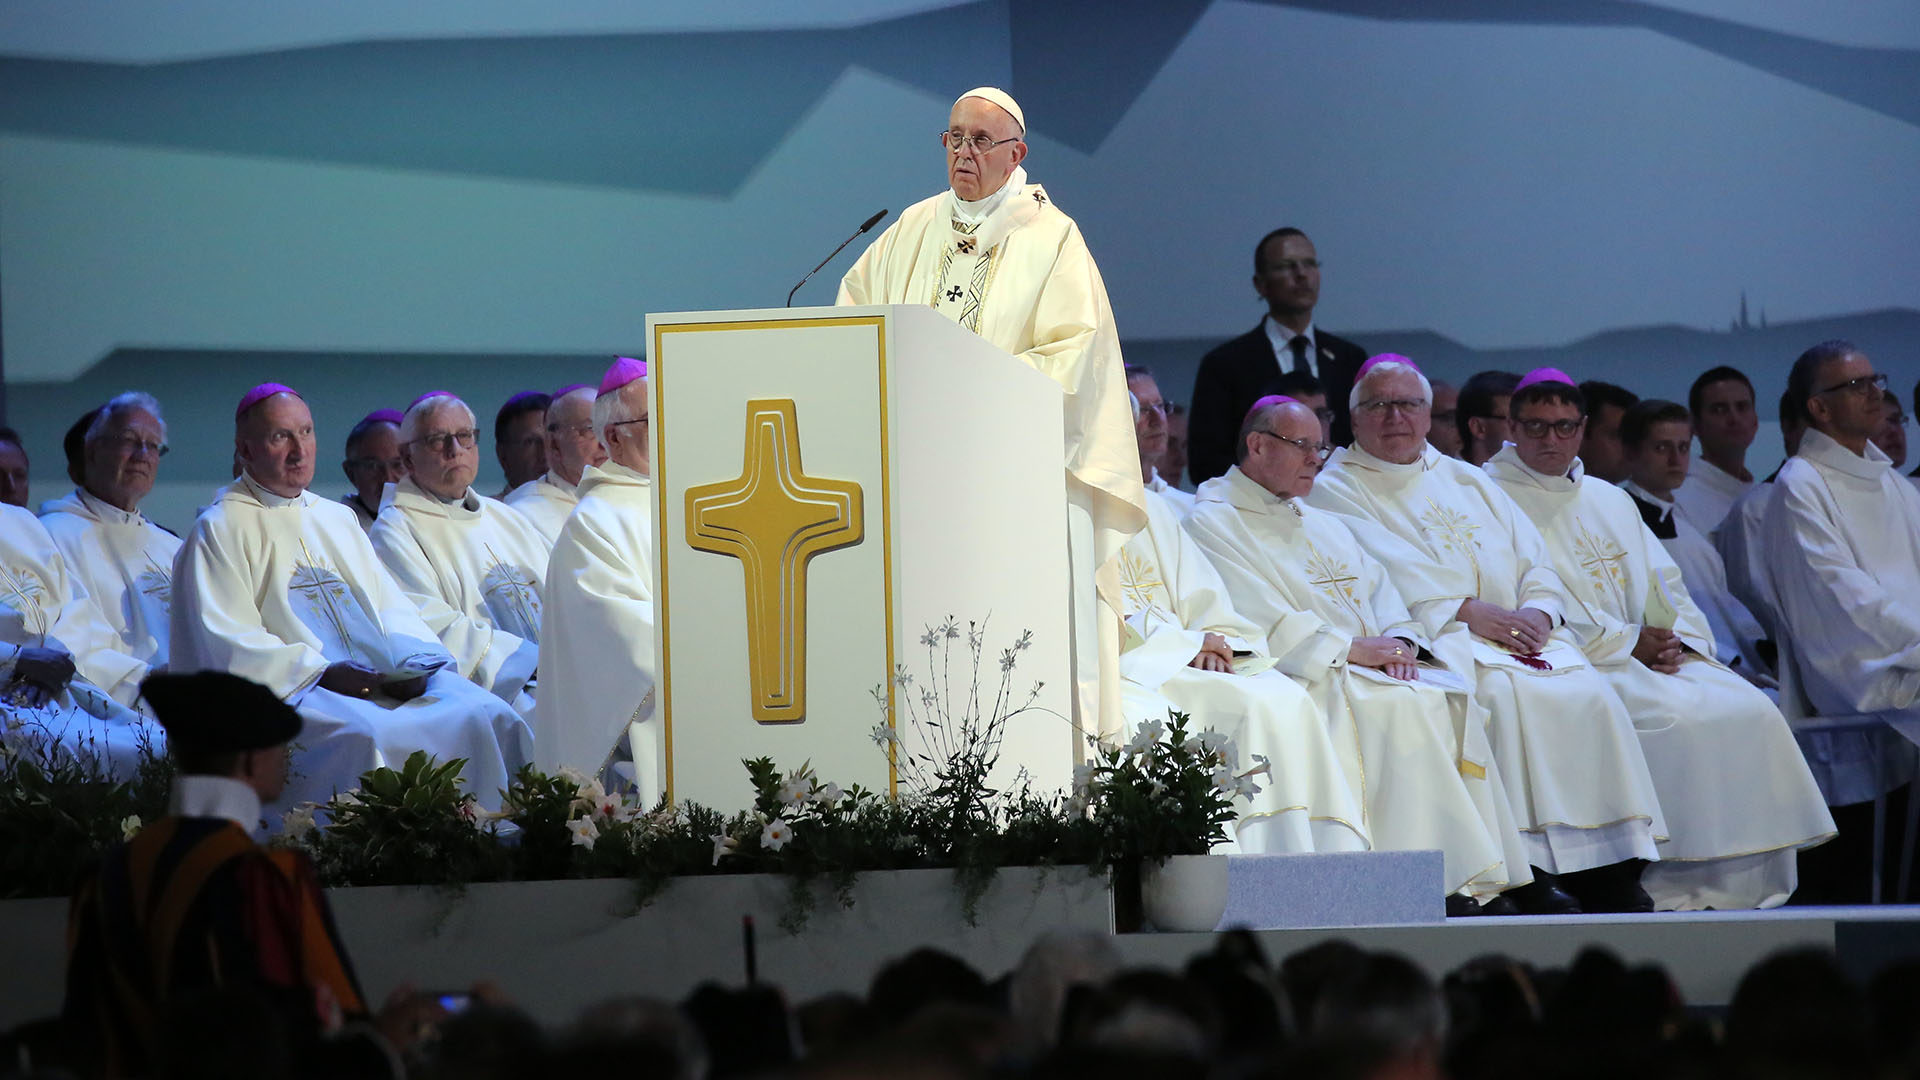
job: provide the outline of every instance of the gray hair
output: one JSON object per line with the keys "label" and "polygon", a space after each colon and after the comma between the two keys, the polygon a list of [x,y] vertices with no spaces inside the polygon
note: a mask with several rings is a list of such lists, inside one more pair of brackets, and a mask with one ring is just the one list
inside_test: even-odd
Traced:
{"label": "gray hair", "polygon": [[1349,394],[1349,411],[1358,411],[1364,386],[1376,378],[1401,372],[1409,372],[1417,377],[1422,388],[1423,401],[1431,406],[1433,398],[1432,384],[1426,376],[1416,367],[1409,363],[1395,360],[1381,362],[1375,365],[1361,378],[1356,381]]}
{"label": "gray hair", "polygon": [[136,409],[148,412],[160,424],[162,441],[166,440],[167,428],[159,402],[150,394],[140,391],[127,391],[115,396],[99,409],[87,429],[83,442],[89,444],[103,436],[114,418]]}
{"label": "gray hair", "polygon": [[626,384],[613,391],[599,395],[594,401],[591,412],[591,419],[596,437],[605,445],[605,432],[608,425],[638,419],[639,415],[632,404],[628,401],[627,388],[636,384],[644,384],[647,380],[643,377]]}
{"label": "gray hair", "polygon": [[399,439],[402,444],[409,444],[417,439],[420,426],[424,420],[443,407],[457,406],[468,415],[470,423],[477,426],[477,416],[463,400],[450,393],[431,395],[418,401],[407,410],[399,427]]}

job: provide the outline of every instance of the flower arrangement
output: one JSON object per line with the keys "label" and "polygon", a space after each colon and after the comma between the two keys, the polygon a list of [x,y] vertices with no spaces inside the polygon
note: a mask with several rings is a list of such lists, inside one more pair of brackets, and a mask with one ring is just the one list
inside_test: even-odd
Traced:
{"label": "flower arrangement", "polygon": [[0,716],[0,898],[66,894],[99,853],[165,813],[173,772],[170,759],[153,754],[150,743],[140,743],[137,772],[130,780],[119,780],[110,772],[91,736],[83,736],[71,745],[60,741],[37,720],[13,721]]}
{"label": "flower arrangement", "polygon": [[[766,757],[742,761],[753,796],[751,809],[729,814],[695,804],[645,806],[577,770],[520,769],[491,813],[461,784],[462,759],[440,762],[417,752],[399,767],[363,773],[358,788],[287,812],[275,842],[308,850],[328,885],[423,885],[453,887],[483,881],[626,877],[635,883],[635,904],[644,905],[679,876],[775,872],[789,878],[789,903],[780,923],[794,933],[807,922],[822,892],[849,906],[856,877],[862,872],[916,868],[952,868],[968,920],[1001,866],[1081,866],[1125,876],[1144,862],[1206,851],[1225,838],[1236,801],[1256,794],[1266,761],[1242,772],[1232,740],[1214,731],[1191,735],[1186,715],[1145,722],[1124,747],[1088,740],[1090,760],[1076,771],[1072,792],[1036,793],[1024,773],[996,788],[1001,738],[1010,720],[1036,708],[1041,684],[1018,690],[1014,677],[1032,636],[1023,632],[993,659],[987,651],[985,625],[947,620],[920,637],[927,654],[924,673],[896,669],[891,681],[907,704],[898,718],[888,711],[885,686],[874,690],[883,711],[873,739],[900,771],[903,789],[897,799],[823,779],[808,762],[785,770]],[[14,746],[0,762],[0,896],[63,894],[87,860],[163,811],[171,770],[147,752],[137,781],[117,785],[70,753],[23,753]]]}

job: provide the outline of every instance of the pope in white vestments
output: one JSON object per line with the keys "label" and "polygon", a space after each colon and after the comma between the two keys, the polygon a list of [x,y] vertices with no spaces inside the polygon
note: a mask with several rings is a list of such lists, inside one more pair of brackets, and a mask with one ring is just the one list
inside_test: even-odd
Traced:
{"label": "pope in white vestments", "polygon": [[0,503],[0,742],[20,750],[31,744],[50,757],[61,752],[90,757],[113,777],[131,779],[139,764],[142,745],[164,757],[165,742],[159,728],[122,703],[135,697],[149,666],[126,652],[42,525],[27,509]]}
{"label": "pope in white vestments", "polygon": [[1025,182],[1025,116],[1005,92],[982,86],[955,101],[944,138],[950,189],[913,205],[864,252],[841,282],[837,304],[927,304],[1058,382],[1063,390],[1076,708],[1083,729],[1113,732],[1120,723],[1117,658],[1120,602],[1114,559],[1125,540],[1145,526],[1141,478],[1117,333],[1102,278],[1076,224],[1054,206],[1043,187]]}
{"label": "pope in white vestments", "polygon": [[172,567],[181,540],[140,513],[138,504],[151,492],[166,445],[166,429],[156,401],[142,392],[120,394],[97,412],[85,435],[81,487],[43,506],[42,524],[60,550],[70,574],[80,582],[120,641],[119,650],[141,662],[145,669],[130,674],[117,689],[117,701],[139,710],[138,686],[148,671],[166,669],[169,658],[169,615]]}
{"label": "pope in white vestments", "polygon": [[1483,467],[1539,528],[1572,601],[1566,618],[1579,646],[1633,715],[1671,834],[1641,880],[1661,911],[1771,907],[1784,903],[1797,886],[1796,851],[1832,838],[1835,825],[1780,711],[1763,692],[1716,660],[1716,643],[1675,562],[1649,530],[1630,496],[1616,486],[1586,478],[1576,455],[1585,405],[1570,378],[1550,368],[1524,377],[1509,404],[1514,439]]}
{"label": "pope in white vestments", "polygon": [[1196,729],[1213,728],[1233,738],[1240,752],[1239,767],[1250,768],[1253,754],[1268,758],[1271,772],[1257,779],[1261,787],[1234,827],[1234,840],[1241,853],[1269,853],[1364,850],[1370,846],[1361,823],[1365,816],[1331,740],[1324,712],[1299,685],[1275,669],[1262,632],[1233,611],[1219,573],[1179,523],[1177,507],[1157,495],[1147,495],[1148,527],[1128,540],[1118,559],[1127,627],[1120,662],[1124,708],[1129,724],[1165,719],[1171,709],[1189,714]]}
{"label": "pope in white vestments", "polygon": [[1362,800],[1364,828],[1377,850],[1439,849],[1444,855],[1447,893],[1485,899],[1531,880],[1528,861],[1478,718],[1469,712],[1469,686],[1431,654],[1429,636],[1411,617],[1383,569],[1360,549],[1339,517],[1300,503],[1320,463],[1318,418],[1293,399],[1266,398],[1255,404],[1242,433],[1239,465],[1200,486],[1188,529],[1219,572],[1237,609],[1254,625],[1282,671],[1301,683],[1324,711],[1349,783]]}
{"label": "pope in white vestments", "polygon": [[595,429],[610,455],[605,464],[586,466],[579,487],[580,503],[562,529],[548,564],[541,642],[545,659],[537,708],[541,728],[540,761],[549,769],[565,766],[596,776],[611,761],[618,767],[630,763],[642,803],[651,807],[664,793],[664,737],[655,715],[655,612],[653,596],[653,494],[650,477],[648,382],[644,362],[623,357],[608,371],[592,412]]}
{"label": "pope in white vestments", "polygon": [[[1765,515],[1763,548],[1780,621],[1782,706],[1790,718],[1808,714],[1840,715],[1911,708],[1920,703],[1920,496],[1868,437],[1882,416],[1881,385],[1869,359],[1846,342],[1830,342],[1809,350],[1797,360],[1788,383],[1810,424],[1797,453],[1779,470]],[[1813,761],[1830,805],[1862,802],[1904,781],[1913,771],[1911,747],[1899,743],[1877,752],[1869,741],[1858,739],[1832,748],[1830,759]]]}
{"label": "pope in white vestments", "polygon": [[603,464],[607,459],[606,452],[593,429],[591,411],[597,389],[586,385],[562,388],[553,397],[546,414],[546,437],[547,471],[507,493],[502,501],[528,519],[551,547],[579,500],[576,488],[586,467]]}
{"label": "pope in white vestments", "polygon": [[1554,875],[1621,867],[1568,884],[1589,910],[1646,908],[1651,902],[1630,879],[1634,859],[1655,859],[1667,833],[1646,761],[1628,713],[1603,679],[1589,666],[1563,625],[1567,594],[1536,529],[1513,501],[1481,470],[1441,454],[1426,442],[1432,396],[1424,375],[1406,358],[1388,355],[1368,361],[1353,391],[1355,444],[1334,454],[1310,498],[1314,505],[1349,516],[1358,541],[1386,566],[1413,614],[1436,637],[1458,622],[1467,624],[1478,702],[1487,710],[1494,755],[1536,867]]}
{"label": "pope in white vestments", "polygon": [[424,750],[441,761],[466,758],[465,782],[484,807],[495,808],[510,775],[531,759],[533,733],[512,707],[451,670],[452,658],[378,559],[350,509],[311,493],[314,447],[311,414],[296,392],[278,384],[264,384],[245,395],[236,414],[236,444],[245,469],[196,520],[177,557],[171,625],[174,671],[220,670],[265,684],[301,712],[304,730],[284,804],[324,800],[337,790],[353,789],[361,772],[381,764],[400,765],[413,751]]}
{"label": "pope in white vestments", "polygon": [[549,544],[525,517],[498,500],[479,495],[472,487],[479,460],[477,425],[471,408],[449,393],[425,394],[408,409],[400,429],[409,475],[389,487],[369,539],[377,555],[453,657],[460,673],[530,716],[533,708],[530,682],[538,666],[542,596]]}

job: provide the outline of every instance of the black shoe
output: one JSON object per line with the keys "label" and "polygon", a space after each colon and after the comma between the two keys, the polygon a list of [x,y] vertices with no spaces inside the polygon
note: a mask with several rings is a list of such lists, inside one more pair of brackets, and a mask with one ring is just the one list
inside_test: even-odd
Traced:
{"label": "black shoe", "polygon": [[1516,916],[1524,914],[1519,904],[1514,901],[1507,893],[1502,893],[1491,896],[1480,902],[1480,914],[1488,916]]}
{"label": "black shoe", "polygon": [[1654,911],[1654,901],[1638,882],[1646,864],[1645,860],[1633,859],[1564,876],[1561,881],[1579,900],[1583,908],[1590,912],[1617,913],[1649,913]]}
{"label": "black shoe", "polygon": [[1446,917],[1451,918],[1475,917],[1485,914],[1481,905],[1470,896],[1456,893],[1448,895],[1445,899]]}
{"label": "black shoe", "polygon": [[1588,910],[1580,899],[1560,886],[1558,877],[1535,868],[1533,882],[1510,890],[1500,895],[1511,899],[1521,913],[1531,915],[1555,915],[1578,914]]}

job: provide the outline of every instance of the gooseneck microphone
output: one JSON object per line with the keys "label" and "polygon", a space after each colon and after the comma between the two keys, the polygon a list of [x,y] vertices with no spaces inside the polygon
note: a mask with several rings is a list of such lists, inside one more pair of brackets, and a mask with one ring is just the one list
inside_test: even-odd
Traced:
{"label": "gooseneck microphone", "polygon": [[890,212],[886,209],[882,209],[869,218],[851,235],[810,271],[790,290],[785,306],[791,307],[794,296],[800,288],[856,238],[866,233]]}

